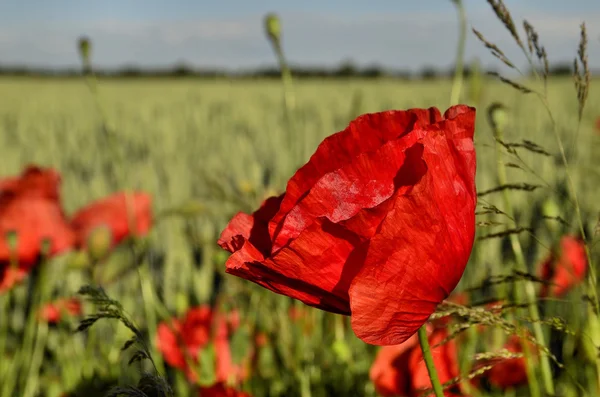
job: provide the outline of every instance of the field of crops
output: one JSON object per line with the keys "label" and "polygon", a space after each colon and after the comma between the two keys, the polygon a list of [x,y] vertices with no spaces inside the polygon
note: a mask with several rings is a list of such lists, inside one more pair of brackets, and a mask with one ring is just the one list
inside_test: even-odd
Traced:
{"label": "field of crops", "polygon": [[[120,302],[147,342],[159,374],[165,375],[178,396],[198,395],[198,385],[209,386],[220,380],[219,341],[213,338],[199,350],[195,380],[170,364],[156,344],[161,324],[173,317],[182,318],[190,308],[205,305],[231,320],[229,384],[254,396],[374,396],[378,394],[369,374],[379,348],[363,343],[351,331],[349,318],[319,311],[223,272],[227,254],[215,242],[230,218],[238,211],[252,212],[266,197],[284,192],[287,180],[308,159],[322,139],[342,129],[359,114],[394,109],[448,107],[451,81],[339,80],[295,80],[296,107],[287,114],[282,104],[282,86],[278,80],[99,80],[97,97],[91,94],[84,79],[0,79],[0,178],[18,175],[28,163],[57,169],[61,176],[61,200],[68,215],[94,200],[128,188],[151,194],[155,223],[147,238],[118,248],[100,263],[87,263],[73,252],[54,258],[20,284],[0,294],[0,396],[98,396],[111,385],[136,385],[142,370],[153,371],[148,361],[127,365],[135,350],[119,350],[133,333],[115,320],[102,320],[84,332],[72,333],[82,316],[64,314],[52,325],[37,316],[41,303],[73,297],[84,284],[101,285],[110,297]],[[579,231],[551,119],[538,98],[491,79],[476,87],[466,80],[462,102],[476,107],[477,190],[481,193],[498,186],[498,169],[506,169],[509,183],[528,185],[530,190],[507,190],[515,216],[514,223],[498,211],[507,211],[502,191],[479,197],[477,235],[481,237],[519,227],[527,228],[519,236],[530,275],[539,275],[540,265],[563,235],[576,235]],[[576,93],[571,79],[548,81],[548,102],[568,159],[592,253],[597,263],[600,259],[592,240],[598,219],[600,184],[600,137],[594,122],[600,115],[600,95],[592,86],[581,124],[578,120]],[[590,353],[585,304],[586,283],[582,281],[561,297],[540,297],[541,323],[551,352],[565,367],[553,367],[556,396],[597,395],[594,349]],[[525,326],[531,326],[530,312],[507,302],[522,302],[517,292],[526,276],[513,273],[515,260],[508,235],[476,241],[471,257],[457,291],[469,291],[468,305],[504,299],[502,314]],[[475,325],[457,338],[458,359],[463,377],[474,367],[474,353],[498,351],[504,343],[506,326],[489,324],[492,342],[474,331]],[[526,379],[513,387],[501,387],[491,379],[462,381],[464,396],[530,395]],[[502,141],[523,144],[510,150],[498,149],[486,110],[494,101],[506,105],[508,118]],[[525,371],[521,358],[512,358],[512,367],[503,372]],[[476,315],[458,318],[457,323],[486,322]],[[92,315],[97,306],[85,302],[82,315]],[[494,284],[494,275],[515,278]]]}

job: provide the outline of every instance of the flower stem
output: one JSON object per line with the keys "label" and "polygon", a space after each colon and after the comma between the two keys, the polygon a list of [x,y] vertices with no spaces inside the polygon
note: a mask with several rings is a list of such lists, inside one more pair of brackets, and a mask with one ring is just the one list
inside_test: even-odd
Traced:
{"label": "flower stem", "polygon": [[443,388],[439,379],[435,366],[428,339],[426,325],[423,325],[418,331],[418,336],[423,356],[429,375],[435,396],[438,397],[444,397]]}
{"label": "flower stem", "polygon": [[460,96],[462,88],[463,80],[464,58],[465,47],[467,31],[467,21],[464,6],[462,0],[452,0],[457,9],[459,22],[459,39],[456,56],[455,70],[452,89],[451,93],[450,106],[458,104],[460,100]]}
{"label": "flower stem", "polygon": [[280,44],[275,47],[275,51],[280,69],[284,92],[284,101],[287,113],[295,109],[295,97],[293,89],[293,81],[291,71],[285,58],[283,51]]}

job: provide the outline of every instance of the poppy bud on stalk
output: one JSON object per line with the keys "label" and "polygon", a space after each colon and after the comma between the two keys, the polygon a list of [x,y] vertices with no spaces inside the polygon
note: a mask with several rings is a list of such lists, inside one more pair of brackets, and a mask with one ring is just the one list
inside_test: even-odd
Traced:
{"label": "poppy bud on stalk", "polygon": [[111,248],[113,237],[110,228],[105,225],[102,225],[91,232],[88,238],[87,244],[89,256],[92,261],[98,261],[104,258],[110,250]]}
{"label": "poppy bud on stalk", "polygon": [[553,220],[560,216],[561,212],[560,207],[553,198],[549,198],[543,202],[542,207],[542,214],[545,218],[547,227],[552,231],[557,232],[559,224]]}
{"label": "poppy bud on stalk", "polygon": [[68,267],[72,269],[83,269],[89,267],[91,263],[88,251],[83,250],[78,251],[74,251],[70,256],[68,262]]}
{"label": "poppy bud on stalk", "polygon": [[494,136],[502,133],[508,121],[508,115],[505,106],[498,102],[496,102],[488,107],[488,118],[491,125],[494,131]]}
{"label": "poppy bud on stalk", "polygon": [[16,232],[17,231],[12,230],[5,233],[5,238],[7,243],[11,250],[15,250],[17,249],[18,241],[18,236]]}
{"label": "poppy bud on stalk", "polygon": [[52,244],[51,240],[48,238],[44,238],[41,242],[40,255],[42,258],[46,258],[50,255]]}
{"label": "poppy bud on stalk", "polygon": [[265,16],[264,21],[265,30],[268,38],[272,44],[276,49],[280,49],[281,27],[280,20],[278,16],[274,13],[270,13]]}
{"label": "poppy bud on stalk", "polygon": [[91,44],[90,39],[84,36],[78,40],[78,47],[80,56],[84,67],[84,71],[89,71],[91,67],[90,57],[91,49]]}
{"label": "poppy bud on stalk", "polygon": [[9,248],[11,256],[15,257],[16,258],[18,254],[17,255],[18,243],[18,236],[16,232],[17,231],[10,231],[5,234],[5,236],[6,242]]}

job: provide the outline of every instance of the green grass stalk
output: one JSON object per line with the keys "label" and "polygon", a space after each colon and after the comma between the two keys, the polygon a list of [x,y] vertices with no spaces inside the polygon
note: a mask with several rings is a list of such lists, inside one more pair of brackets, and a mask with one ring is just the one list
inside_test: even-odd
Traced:
{"label": "green grass stalk", "polygon": [[[534,283],[528,280],[516,281],[513,286],[515,296],[519,301],[524,298],[528,306],[529,314],[532,320],[533,332],[538,344],[542,346],[546,346],[544,333],[540,321],[540,316],[536,300],[536,293]],[[535,366],[527,341],[524,339],[523,348],[527,363],[529,380],[531,391],[533,396],[540,396],[539,386],[535,374]],[[515,256],[515,264],[518,270],[524,272],[528,272],[526,261],[520,241],[517,234],[511,234],[509,237],[512,250]],[[546,393],[554,395],[554,386],[549,358],[545,355],[541,355],[540,360],[541,362],[540,369]],[[506,169],[503,156],[502,145],[496,141],[497,171],[498,182],[500,186],[508,184]],[[504,189],[503,194],[503,210],[514,224],[517,227],[509,191]],[[503,140],[504,131],[502,126],[497,125],[493,127],[495,136],[498,140]],[[521,286],[524,286],[524,294],[522,293]]]}

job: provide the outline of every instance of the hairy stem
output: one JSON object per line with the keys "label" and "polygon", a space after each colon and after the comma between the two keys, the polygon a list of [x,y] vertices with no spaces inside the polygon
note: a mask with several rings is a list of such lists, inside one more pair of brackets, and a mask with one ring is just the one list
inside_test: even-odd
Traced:
{"label": "hairy stem", "polygon": [[462,0],[452,0],[457,9],[459,22],[459,39],[457,48],[455,68],[452,90],[451,92],[450,107],[459,103],[463,83],[464,61],[464,56],[467,33],[467,23],[465,9]]}
{"label": "hairy stem", "polygon": [[444,392],[436,370],[434,362],[433,357],[428,339],[426,325],[423,325],[418,331],[418,337],[420,344],[425,364],[429,374],[434,393],[436,397],[444,397]]}
{"label": "hairy stem", "polygon": [[285,58],[281,45],[277,45],[275,48],[275,51],[280,69],[284,92],[284,101],[286,109],[289,112],[295,108],[295,97],[293,89],[293,81],[291,71]]}

